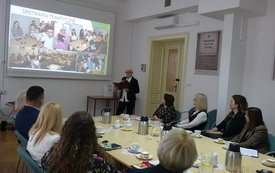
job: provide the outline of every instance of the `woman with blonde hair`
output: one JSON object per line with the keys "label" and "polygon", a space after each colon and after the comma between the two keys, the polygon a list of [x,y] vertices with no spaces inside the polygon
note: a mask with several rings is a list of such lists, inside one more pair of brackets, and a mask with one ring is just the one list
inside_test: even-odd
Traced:
{"label": "woman with blonde hair", "polygon": [[15,118],[17,114],[24,106],[26,102],[26,96],[27,90],[22,90],[17,96],[15,102],[13,113],[14,117]]}
{"label": "woman with blonde hair", "polygon": [[179,128],[177,129],[173,129],[168,132],[161,140],[159,144],[159,146],[157,150],[157,154],[159,159],[159,164],[155,166],[150,168],[140,169],[133,168],[130,173],[182,173],[191,167],[197,158],[198,154],[197,153],[195,142],[194,139],[183,129]]}
{"label": "woman with blonde hair", "polygon": [[60,104],[54,102],[51,102],[47,103],[43,106],[36,122],[32,127],[29,132],[29,138],[27,146],[27,150],[28,150],[32,158],[36,161],[39,166],[41,166],[41,159],[48,150],[60,139],[60,135],[62,127],[63,120],[62,116],[62,112]]}
{"label": "woman with blonde hair", "polygon": [[196,94],[193,100],[193,104],[195,107],[195,109],[193,113],[186,119],[180,122],[177,126],[182,128],[194,131],[195,130],[203,130],[206,124],[207,118],[207,108],[208,106],[207,97],[205,94],[199,93],[197,94]]}

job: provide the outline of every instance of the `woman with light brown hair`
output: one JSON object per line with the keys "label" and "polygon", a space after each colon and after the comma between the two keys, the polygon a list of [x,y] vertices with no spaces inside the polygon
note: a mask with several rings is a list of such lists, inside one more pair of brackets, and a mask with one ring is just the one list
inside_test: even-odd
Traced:
{"label": "woman with light brown hair", "polygon": [[60,139],[60,135],[62,127],[63,120],[62,116],[62,112],[60,104],[54,102],[51,102],[47,103],[43,106],[36,122],[32,127],[29,132],[29,138],[27,146],[27,150],[28,150],[32,158],[36,161],[39,166],[41,166],[41,159],[48,150]]}
{"label": "woman with light brown hair", "polygon": [[222,138],[225,140],[230,140],[241,132],[245,125],[246,124],[245,115],[248,105],[247,101],[245,97],[241,95],[233,95],[232,97],[229,105],[231,110],[222,122],[209,131],[203,132],[203,135],[213,138]]}

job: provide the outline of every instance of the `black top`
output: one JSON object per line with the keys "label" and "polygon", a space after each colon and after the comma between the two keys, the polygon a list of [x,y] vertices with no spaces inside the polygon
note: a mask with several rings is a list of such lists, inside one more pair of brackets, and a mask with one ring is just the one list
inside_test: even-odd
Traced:
{"label": "black top", "polygon": [[[132,78],[130,82],[131,86],[129,89],[129,91],[127,93],[127,97],[130,102],[133,101],[137,100],[136,99],[136,94],[139,93],[140,89],[139,88],[138,80],[136,79],[132,76]],[[123,76],[122,81],[124,81],[128,78],[126,77],[124,77]],[[122,97],[122,93],[124,92],[121,92],[120,98]]]}
{"label": "black top", "polygon": [[231,118],[227,118],[223,120],[220,124],[215,127],[217,127],[219,131],[223,132],[222,138],[223,137],[227,137],[232,139],[234,137],[240,133],[245,125],[246,124],[245,115],[240,112],[238,112]]}
{"label": "black top", "polygon": [[29,106],[24,106],[22,110],[18,112],[17,117],[16,115],[15,125],[15,129],[23,135],[27,140],[29,139],[28,134],[29,131],[32,126],[36,121],[38,117],[38,115],[40,111],[37,109],[33,107]]}

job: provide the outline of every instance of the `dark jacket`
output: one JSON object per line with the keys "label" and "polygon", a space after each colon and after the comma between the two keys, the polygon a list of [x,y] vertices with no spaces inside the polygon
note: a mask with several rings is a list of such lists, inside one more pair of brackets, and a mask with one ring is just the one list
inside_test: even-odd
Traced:
{"label": "dark jacket", "polygon": [[27,140],[29,139],[28,134],[29,131],[32,126],[36,121],[38,117],[38,115],[40,111],[37,109],[33,107],[29,106],[24,106],[21,111],[19,111],[16,117],[15,124],[15,129],[23,135]]}
{"label": "dark jacket", "polygon": [[231,141],[233,142],[237,142],[242,147],[259,150],[258,151],[261,153],[265,153],[268,152],[269,148],[268,141],[268,133],[267,128],[263,125],[261,125],[257,126],[250,131],[248,128],[250,126],[247,123],[239,135],[235,136]]}
{"label": "dark jacket", "polygon": [[[135,79],[132,75],[132,78],[130,82],[131,86],[130,88],[129,86],[129,91],[127,93],[127,97],[130,102],[133,101],[137,100],[136,99],[136,94],[140,92],[138,81],[139,80]],[[123,77],[122,80],[123,81],[125,81],[127,77]],[[121,99],[122,95],[123,91],[122,93],[121,91],[120,97]]]}

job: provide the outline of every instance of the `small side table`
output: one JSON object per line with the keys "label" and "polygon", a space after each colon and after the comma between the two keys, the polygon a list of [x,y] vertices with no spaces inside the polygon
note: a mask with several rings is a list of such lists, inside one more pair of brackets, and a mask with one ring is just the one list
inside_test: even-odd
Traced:
{"label": "small side table", "polygon": [[94,100],[94,107],[93,109],[94,115],[95,117],[96,107],[97,100],[105,100],[106,102],[106,107],[109,107],[109,104],[110,100],[113,100],[113,104],[114,110],[113,108],[114,112],[114,116],[116,113],[116,105],[119,98],[120,97],[112,96],[98,96],[90,95],[92,96],[87,96],[87,106],[86,110],[88,113],[89,109],[90,101],[91,99]]}

